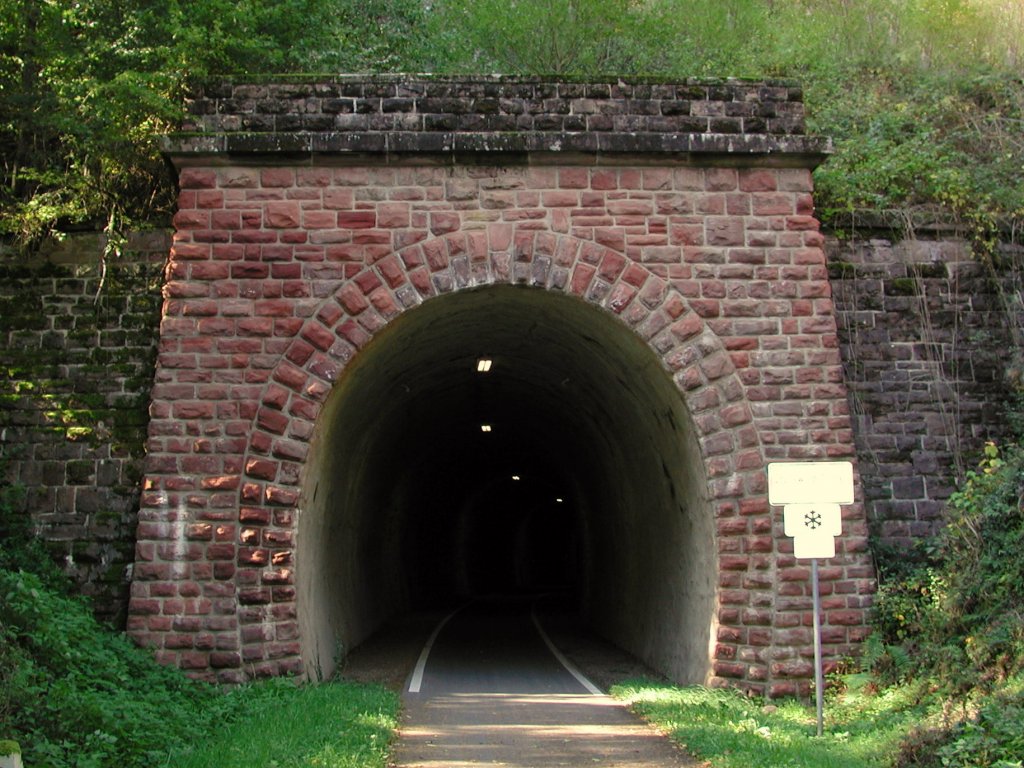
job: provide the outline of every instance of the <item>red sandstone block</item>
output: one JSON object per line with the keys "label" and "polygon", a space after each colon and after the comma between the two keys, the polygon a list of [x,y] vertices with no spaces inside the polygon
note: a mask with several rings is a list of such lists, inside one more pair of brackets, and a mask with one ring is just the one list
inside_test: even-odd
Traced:
{"label": "red sandstone block", "polygon": [[[334,334],[329,330],[318,323],[308,323],[302,333],[302,338],[306,340],[319,349],[326,351],[333,345],[335,338]],[[296,360],[292,361],[302,365]]]}
{"label": "red sandstone block", "polygon": [[[213,574],[215,579],[222,581],[233,580],[235,573],[235,567],[233,562],[227,561],[213,562]],[[227,587],[234,591],[234,584],[229,584]]]}
{"label": "red sandstone block", "polygon": [[[621,200],[609,200],[606,205],[607,212],[613,216],[618,217],[641,217],[636,222],[641,225],[646,225],[646,217],[651,216],[654,212],[654,201],[650,199],[623,199]],[[625,223],[618,220],[617,223]]]}
{"label": "red sandstone block", "polygon": [[318,353],[314,355],[313,360],[308,367],[309,372],[323,380],[329,382],[333,382],[337,377],[342,367],[339,362]]}
{"label": "red sandstone block", "polygon": [[637,293],[636,289],[631,286],[620,283],[614,287],[606,299],[605,305],[615,313],[621,313],[630,303]]}
{"label": "red sandstone block", "polygon": [[260,181],[263,187],[278,188],[290,187],[294,185],[295,181],[295,175],[293,170],[289,168],[266,168],[261,170],[260,175]]}
{"label": "red sandstone block", "polygon": [[191,634],[181,634],[167,633],[163,639],[163,647],[169,650],[179,650],[192,649],[194,644],[193,637]]}
{"label": "red sandstone block", "polygon": [[369,303],[357,285],[349,284],[343,287],[338,296],[338,300],[346,312],[350,315],[357,315],[363,312],[369,307]]}
{"label": "red sandstone block", "polygon": [[204,260],[210,258],[211,248],[210,244],[193,244],[177,242],[171,246],[171,258],[175,260]]}
{"label": "red sandstone block", "polygon": [[570,190],[544,190],[541,195],[541,203],[545,208],[576,207],[580,204],[580,196],[579,192]]}
{"label": "red sandstone block", "polygon": [[129,607],[130,613],[135,616],[147,616],[156,615],[161,613],[161,601],[152,599],[145,600],[141,599],[131,599]]}
{"label": "red sandstone block", "polygon": [[734,645],[718,643],[716,646],[714,653],[715,658],[726,660],[735,659],[738,651]]}
{"label": "red sandstone block", "polygon": [[[292,571],[287,568],[280,568],[271,570],[264,570],[261,574],[261,581],[265,584],[271,585],[276,589],[276,585],[291,584],[293,580]],[[272,598],[276,601],[278,599],[276,595]]]}
{"label": "red sandstone block", "polygon": [[377,226],[383,229],[389,229],[406,228],[410,226],[410,207],[409,203],[402,202],[396,203],[381,203],[377,209]]}
{"label": "red sandstone block", "polygon": [[295,461],[304,461],[309,449],[308,443],[287,439],[274,440],[272,451],[272,455],[278,458]]}
{"label": "red sandstone block", "polygon": [[[389,247],[385,250],[390,253],[390,245],[392,236],[389,231],[382,229],[364,229],[356,232],[353,236],[353,243],[357,245],[385,245]],[[366,259],[368,263],[372,263],[373,259],[369,255]],[[368,254],[370,249],[366,249]]]}
{"label": "red sandstone block", "polygon": [[618,253],[611,251],[606,251],[601,259],[600,266],[598,273],[599,277],[607,281],[611,282],[617,279],[624,269],[627,262],[625,257]]}
{"label": "red sandstone block", "polygon": [[246,474],[250,477],[273,481],[276,477],[279,466],[279,462],[266,459],[249,459],[246,463],[245,468]]}
{"label": "red sandstone block", "polygon": [[684,316],[672,323],[671,327],[671,331],[674,336],[680,340],[686,340],[698,334],[703,331],[704,324],[701,318],[695,312]]}
{"label": "red sandstone block", "polygon": [[338,329],[338,334],[358,349],[363,347],[371,340],[371,336],[359,324],[352,320],[348,320],[340,325]]}
{"label": "red sandstone block", "polygon": [[345,229],[367,229],[375,227],[377,224],[375,211],[346,211],[338,213],[338,227]]}
{"label": "red sandstone block", "polygon": [[239,595],[239,603],[243,605],[264,605],[272,602],[272,596],[270,588],[265,587],[261,588],[240,590]]}
{"label": "red sandstone block", "polygon": [[242,543],[249,545],[259,544],[260,540],[260,534],[258,530],[253,528],[243,528],[239,534],[239,538]]}
{"label": "red sandstone block", "polygon": [[354,193],[352,189],[338,188],[330,188],[323,191],[323,205],[325,209],[334,210],[351,210],[354,205]]}
{"label": "red sandstone block", "polygon": [[309,230],[317,230],[334,229],[337,225],[337,214],[333,211],[310,210],[302,212],[301,219],[303,228]]}
{"label": "red sandstone block", "polygon": [[771,671],[773,676],[785,678],[809,678],[814,676],[814,667],[812,662],[805,660],[789,660],[787,661],[782,661],[771,664]]}
{"label": "red sandstone block", "polygon": [[205,190],[197,192],[196,197],[196,207],[202,209],[223,209],[225,200],[223,192],[218,190]]}
{"label": "red sandstone block", "polygon": [[299,495],[298,491],[294,489],[277,486],[268,486],[265,490],[265,500],[267,504],[278,506],[293,506],[297,503]]}
{"label": "red sandstone block", "polygon": [[626,247],[625,240],[625,232],[620,227],[596,227],[594,230],[594,238],[596,243],[610,249],[620,252],[624,252]]}
{"label": "red sandstone block", "polygon": [[238,556],[237,561],[239,565],[249,565],[263,567],[269,563],[269,551],[261,548],[247,547],[240,547],[238,550]]}
{"label": "red sandstone block", "polygon": [[263,263],[245,262],[231,264],[230,273],[232,279],[243,280],[261,280],[269,277],[269,265]]}
{"label": "red sandstone block", "polygon": [[705,183],[704,188],[708,191],[731,191],[737,188],[738,184],[738,175],[736,170],[725,168],[713,168],[705,171]]}
{"label": "red sandstone block", "polygon": [[370,296],[371,302],[378,312],[383,316],[389,319],[397,315],[401,311],[392,294],[383,287],[373,292]]}
{"label": "red sandstone block", "polygon": [[642,172],[642,188],[646,190],[666,190],[672,188],[673,178],[673,172],[667,169],[645,168]]}
{"label": "red sandstone block", "polygon": [[865,622],[864,612],[857,610],[833,610],[826,613],[826,623],[831,625],[854,626],[863,625]]}
{"label": "red sandstone block", "polygon": [[772,192],[777,190],[779,181],[775,171],[760,169],[755,169],[751,170],[741,170],[739,173],[739,189],[744,192]]}
{"label": "red sandstone block", "polygon": [[226,651],[218,651],[210,653],[210,666],[215,669],[236,668],[241,666],[241,656],[238,652]]}
{"label": "red sandstone block", "polygon": [[178,656],[177,665],[181,670],[206,670],[209,666],[209,653],[194,650],[181,652]]}
{"label": "red sandstone block", "polygon": [[219,543],[215,544],[211,544],[206,547],[206,555],[209,560],[234,560],[235,554],[235,548],[234,544],[226,543]]}
{"label": "red sandstone block", "polygon": [[573,271],[569,286],[570,291],[574,294],[579,295],[584,295],[597,270],[587,264],[579,263]]}
{"label": "red sandstone block", "polygon": [[[179,210],[174,216],[172,222],[174,227],[180,232],[186,230],[205,230],[210,228],[210,212],[192,209],[190,210]],[[177,241],[184,242],[184,239]]]}
{"label": "red sandstone block", "polygon": [[737,679],[741,679],[745,677],[747,669],[747,665],[739,663],[717,660],[713,662],[713,670],[714,674],[722,678]]}
{"label": "red sandstone block", "polygon": [[180,189],[212,189],[216,187],[217,183],[217,175],[214,171],[196,168],[184,168],[179,175],[178,181]]}
{"label": "red sandstone block", "polygon": [[590,177],[590,188],[596,190],[613,190],[618,188],[618,172],[614,170],[592,169]]}
{"label": "red sandstone block", "polygon": [[[301,398],[296,397],[292,399],[289,409],[289,414],[305,419],[311,422],[315,421],[320,409],[319,403]],[[296,432],[297,424],[293,423],[290,432],[293,436],[299,436]]]}
{"label": "red sandstone block", "polygon": [[195,523],[189,525],[186,530],[186,535],[189,540],[211,540],[213,535],[213,528],[212,524],[206,523]]}
{"label": "red sandstone block", "polygon": [[590,185],[590,173],[588,168],[573,168],[563,168],[558,170],[558,186],[563,189],[587,189]]}

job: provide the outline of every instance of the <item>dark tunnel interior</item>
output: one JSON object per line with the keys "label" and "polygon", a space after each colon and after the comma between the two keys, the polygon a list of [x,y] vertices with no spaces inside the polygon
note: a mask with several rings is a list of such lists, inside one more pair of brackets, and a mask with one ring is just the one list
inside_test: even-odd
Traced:
{"label": "dark tunnel interior", "polygon": [[699,683],[706,677],[717,581],[713,533],[702,460],[684,400],[656,354],[615,317],[576,298],[519,285],[472,289],[432,299],[391,322],[347,366],[320,415],[304,477],[296,558],[303,654],[310,675],[328,673],[338,648],[353,649],[392,616],[413,610],[454,607],[475,596],[509,592],[567,590],[574,597],[584,618],[599,632],[675,679]]}

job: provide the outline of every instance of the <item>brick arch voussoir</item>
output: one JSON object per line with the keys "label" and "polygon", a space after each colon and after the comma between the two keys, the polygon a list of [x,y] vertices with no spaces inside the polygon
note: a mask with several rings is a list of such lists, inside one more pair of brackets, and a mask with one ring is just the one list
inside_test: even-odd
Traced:
{"label": "brick arch voussoir", "polygon": [[492,223],[476,229],[465,229],[434,236],[383,256],[340,284],[305,322],[263,389],[243,463],[241,506],[293,507],[297,504],[301,470],[319,412],[338,377],[355,354],[395,317],[431,298],[467,288],[505,284],[527,285],[572,295],[615,315],[655,351],[679,388],[690,411],[708,467],[711,497],[724,501],[742,494],[745,473],[761,469],[759,441],[743,388],[727,349],[670,281],[618,251],[593,241],[532,226]]}

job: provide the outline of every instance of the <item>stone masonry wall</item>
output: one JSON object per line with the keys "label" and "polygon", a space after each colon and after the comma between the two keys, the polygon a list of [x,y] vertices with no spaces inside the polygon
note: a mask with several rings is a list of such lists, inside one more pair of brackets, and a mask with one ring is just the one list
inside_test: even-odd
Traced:
{"label": "stone masonry wall", "polygon": [[1021,357],[1024,323],[1020,268],[1024,247],[1004,243],[992,261],[972,256],[969,244],[948,231],[921,231],[914,237],[877,226],[861,228],[842,240],[830,238],[827,250],[844,364],[844,377],[850,398],[859,463],[872,532],[881,544],[905,551],[913,542],[934,533],[941,524],[944,504],[964,471],[974,467],[985,441],[1007,437],[1006,407],[1021,379]]}
{"label": "stone masonry wall", "polygon": [[166,232],[132,236],[126,254],[108,264],[103,277],[101,267],[102,244],[98,235],[76,236],[47,248],[28,264],[10,253],[0,255],[0,472],[4,481],[24,488],[23,513],[74,582],[92,597],[97,614],[115,626],[123,626],[126,614],[129,570],[133,561],[142,461],[157,342],[163,268],[169,244]]}
{"label": "stone masonry wall", "polygon": [[[652,346],[676,380],[700,429],[719,535],[719,621],[714,678],[773,694],[803,690],[809,673],[807,569],[795,561],[764,498],[763,467],[768,460],[857,457],[868,517],[881,541],[898,547],[935,529],[949,488],[947,467],[969,464],[969,450],[1003,431],[999,404],[1021,367],[1003,351],[1019,348],[1020,302],[1013,271],[994,277],[959,244],[921,239],[900,243],[880,232],[826,244],[813,217],[809,168],[827,151],[827,143],[804,136],[799,89],[783,82],[553,83],[500,77],[461,81],[381,77],[276,83],[222,81],[196,91],[189,130],[166,145],[181,169],[181,198],[159,320],[167,242],[158,235],[132,243],[137,257],[109,265],[102,293],[92,249],[61,249],[43,269],[29,269],[4,256],[0,286],[0,352],[4,365],[0,419],[5,478],[23,483],[36,528],[113,622],[123,615],[127,570],[136,547],[129,630],[167,661],[225,682],[298,670],[293,535],[297,479],[319,408],[344,364],[391,318],[431,297],[473,285],[519,282],[573,294],[616,314]],[[853,651],[864,636],[873,585],[863,508],[852,507],[838,558],[822,571],[827,651],[835,658]],[[147,402],[155,381],[140,513],[138,505]],[[160,364],[153,371],[160,322]]]}

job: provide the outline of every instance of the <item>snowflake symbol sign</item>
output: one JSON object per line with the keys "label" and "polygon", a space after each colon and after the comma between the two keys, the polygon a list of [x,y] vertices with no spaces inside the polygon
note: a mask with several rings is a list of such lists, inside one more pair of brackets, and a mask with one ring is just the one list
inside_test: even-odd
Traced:
{"label": "snowflake symbol sign", "polygon": [[818,512],[813,510],[806,513],[804,517],[805,526],[810,529],[814,530],[822,526],[822,515]]}

